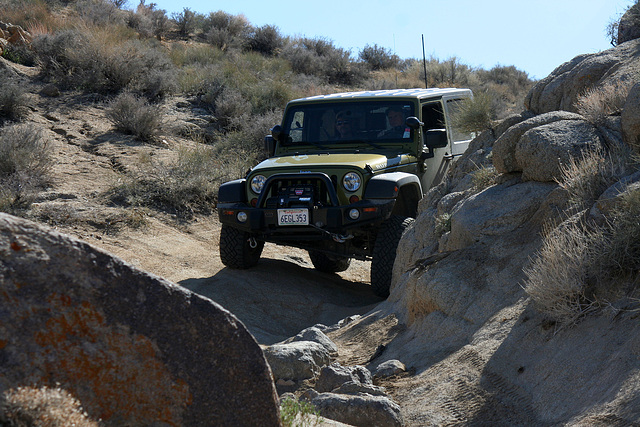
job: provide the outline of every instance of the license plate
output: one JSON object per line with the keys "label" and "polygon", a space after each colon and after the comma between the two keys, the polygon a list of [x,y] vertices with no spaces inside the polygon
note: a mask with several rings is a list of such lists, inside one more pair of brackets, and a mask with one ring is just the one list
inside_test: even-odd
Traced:
{"label": "license plate", "polygon": [[308,209],[278,209],[278,226],[295,225],[309,225],[309,220]]}

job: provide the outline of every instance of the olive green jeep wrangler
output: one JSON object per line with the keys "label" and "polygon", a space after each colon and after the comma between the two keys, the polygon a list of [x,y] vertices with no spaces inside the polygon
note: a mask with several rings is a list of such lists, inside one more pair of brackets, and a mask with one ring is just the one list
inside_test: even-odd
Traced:
{"label": "olive green jeep wrangler", "polygon": [[253,168],[245,178],[225,183],[219,189],[217,206],[221,223],[220,254],[222,262],[230,268],[245,269],[258,263],[265,241],[307,250],[315,268],[324,272],[339,272],[347,269],[351,259],[371,260],[371,283],[374,293],[383,297],[388,296],[397,246],[402,234],[416,216],[418,203],[429,188],[440,182],[451,162],[467,148],[472,135],[460,132],[452,126],[450,118],[462,101],[473,96],[469,89],[407,89],[333,94],[293,100],[286,107],[282,124],[274,127],[264,141],[270,157]]}

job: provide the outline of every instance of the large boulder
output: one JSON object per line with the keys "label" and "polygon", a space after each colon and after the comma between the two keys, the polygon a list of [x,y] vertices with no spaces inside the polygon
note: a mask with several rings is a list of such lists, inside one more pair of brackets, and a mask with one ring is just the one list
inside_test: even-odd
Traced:
{"label": "large boulder", "polygon": [[619,45],[614,48],[594,54],[583,54],[557,67],[550,75],[536,83],[525,99],[525,107],[536,114],[559,110],[576,112],[575,102],[586,90],[596,87],[635,81],[636,77],[640,71],[640,38]]}
{"label": "large boulder", "polygon": [[270,371],[259,345],[237,318],[216,303],[160,278],[141,271],[99,249],[28,221],[0,213],[0,373],[0,394],[24,386],[58,386],[76,397],[91,417],[108,425],[279,425],[279,412],[275,390]]}
{"label": "large boulder", "polygon": [[636,3],[627,10],[618,23],[618,33],[617,44],[621,44],[633,40],[640,38],[640,4]]}
{"label": "large boulder", "polygon": [[583,116],[573,113],[558,111],[531,117],[512,126],[499,136],[493,145],[493,164],[497,171],[501,173],[508,173],[516,171],[521,172],[522,168],[517,161],[516,148],[520,140],[525,133],[537,127],[553,123],[558,121],[579,120],[584,120]]}

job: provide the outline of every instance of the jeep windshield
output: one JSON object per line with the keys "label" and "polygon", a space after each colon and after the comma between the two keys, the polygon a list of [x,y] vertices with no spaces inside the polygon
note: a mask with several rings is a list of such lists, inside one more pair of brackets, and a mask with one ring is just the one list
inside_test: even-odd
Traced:
{"label": "jeep windshield", "polygon": [[378,148],[388,148],[399,143],[406,143],[412,141],[414,131],[405,124],[406,118],[415,115],[414,106],[411,102],[403,101],[392,101],[343,102],[308,104],[303,104],[292,106],[288,109],[283,124],[283,132],[285,136],[282,140],[283,146],[311,145],[323,149],[337,149],[342,145],[346,147],[355,144],[365,144]]}

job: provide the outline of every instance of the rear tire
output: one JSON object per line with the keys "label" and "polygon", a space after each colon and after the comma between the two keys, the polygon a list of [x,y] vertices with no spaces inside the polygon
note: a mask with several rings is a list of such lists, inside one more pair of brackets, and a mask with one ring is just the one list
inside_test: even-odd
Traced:
{"label": "rear tire", "polygon": [[247,269],[256,265],[261,255],[265,243],[260,241],[255,241],[256,245],[253,249],[250,243],[251,234],[223,224],[221,229],[219,246],[220,250],[220,257],[223,264],[228,267],[236,269]]}
{"label": "rear tire", "polygon": [[318,251],[308,250],[309,256],[316,270],[323,272],[330,273],[334,273],[341,272],[347,270],[350,264],[351,260],[350,258],[342,257],[338,257],[329,255]]}
{"label": "rear tire", "polygon": [[375,241],[373,250],[371,268],[371,285],[375,295],[385,298],[389,296],[392,277],[393,266],[396,258],[397,248],[401,238],[407,228],[414,222],[413,218],[398,216],[391,216],[382,224]]}

